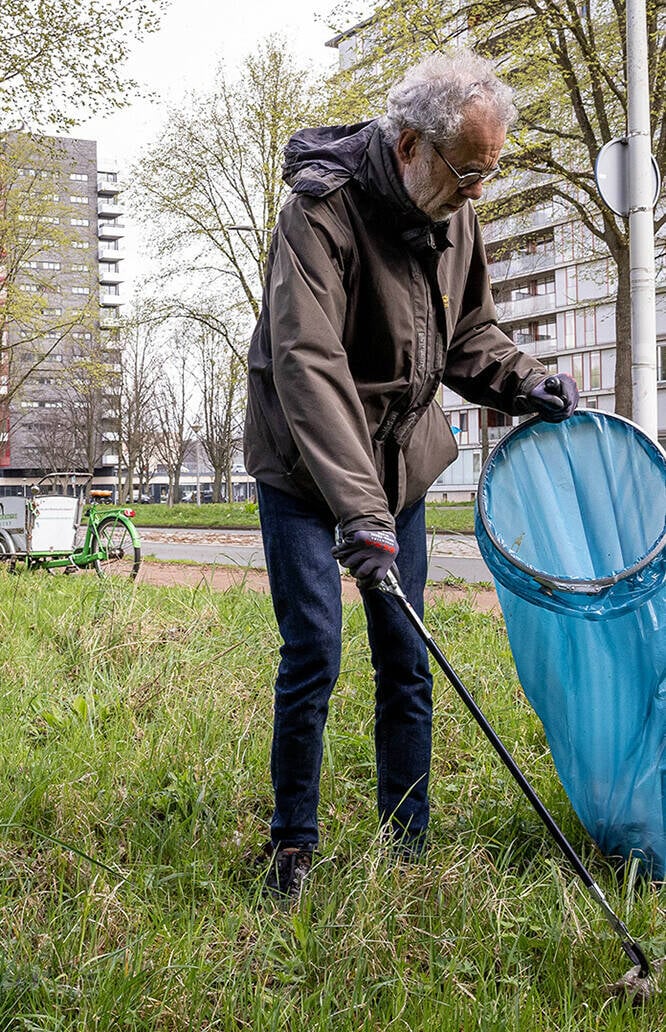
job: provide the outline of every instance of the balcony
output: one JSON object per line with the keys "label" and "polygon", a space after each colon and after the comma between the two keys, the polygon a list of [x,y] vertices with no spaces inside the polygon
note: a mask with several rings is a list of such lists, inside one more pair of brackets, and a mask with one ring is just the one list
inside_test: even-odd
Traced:
{"label": "balcony", "polygon": [[537,340],[526,339],[514,334],[513,338],[514,342],[519,349],[533,355],[538,356],[541,360],[545,357],[552,357],[564,348],[558,347],[558,339],[551,337],[547,337]]}
{"label": "balcony", "polygon": [[98,257],[99,261],[119,262],[125,258],[125,251],[119,247],[113,247],[103,241],[99,243]]}
{"label": "balcony", "polygon": [[124,212],[124,208],[112,198],[102,198],[98,198],[97,207],[98,214],[103,217],[114,218],[121,216]]}
{"label": "balcony", "polygon": [[500,322],[515,321],[553,313],[556,308],[556,296],[554,291],[547,294],[529,296],[512,301],[496,302]]}
{"label": "balcony", "polygon": [[100,292],[100,305],[111,308],[116,308],[124,304],[124,299],[120,294],[104,292],[103,288]]}
{"label": "balcony", "polygon": [[98,223],[98,235],[101,240],[107,239],[116,240],[125,236],[125,226],[121,223],[114,221],[108,221],[100,220]]}
{"label": "balcony", "polygon": [[493,282],[498,282],[530,274],[536,275],[540,273],[554,269],[559,262],[554,250],[549,253],[539,251],[533,254],[519,254],[500,261],[488,263],[489,273]]}
{"label": "balcony", "polygon": [[110,272],[100,268],[99,273],[99,281],[101,285],[107,285],[109,286],[118,285],[123,282],[123,276],[118,272]]}
{"label": "balcony", "polygon": [[105,195],[114,196],[121,192],[125,187],[124,183],[120,182],[117,177],[110,179],[108,175],[98,174],[97,181],[97,191],[98,195]]}
{"label": "balcony", "polygon": [[[118,331],[121,325],[121,321],[117,312],[110,309],[100,311],[99,322],[100,330],[111,331]],[[105,340],[105,346],[109,348],[110,342]]]}
{"label": "balcony", "polygon": [[488,427],[487,430],[489,443],[495,444],[503,438],[508,433],[514,428],[510,425],[506,426]]}

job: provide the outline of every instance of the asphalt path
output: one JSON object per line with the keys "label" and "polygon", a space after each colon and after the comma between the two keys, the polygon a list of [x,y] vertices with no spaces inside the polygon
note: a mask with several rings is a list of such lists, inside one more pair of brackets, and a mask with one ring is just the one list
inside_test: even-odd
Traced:
{"label": "asphalt path", "polygon": [[[161,560],[187,560],[198,563],[259,569],[266,567],[260,531],[250,530],[232,530],[139,528],[142,545],[142,554]],[[474,536],[459,534],[436,534],[429,537],[429,562],[428,577],[433,581],[442,581],[454,578],[470,583],[491,582],[493,577],[481,556]]]}

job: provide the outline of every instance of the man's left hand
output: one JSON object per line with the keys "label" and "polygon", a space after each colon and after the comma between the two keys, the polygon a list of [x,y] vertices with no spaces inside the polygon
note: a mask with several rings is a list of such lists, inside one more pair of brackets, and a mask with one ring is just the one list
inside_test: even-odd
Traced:
{"label": "man's left hand", "polygon": [[339,563],[348,568],[361,588],[376,588],[383,580],[397,557],[399,549],[395,535],[391,531],[358,530],[343,538],[342,542],[332,549],[332,553]]}
{"label": "man's left hand", "polygon": [[546,421],[556,423],[567,419],[574,413],[579,401],[579,392],[575,380],[569,375],[564,373],[550,375],[540,382],[527,393],[527,403]]}

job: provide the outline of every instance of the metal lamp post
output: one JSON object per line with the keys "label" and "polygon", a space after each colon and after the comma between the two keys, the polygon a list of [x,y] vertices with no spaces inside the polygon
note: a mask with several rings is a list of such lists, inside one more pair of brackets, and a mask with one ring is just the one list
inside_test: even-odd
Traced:
{"label": "metal lamp post", "polygon": [[626,0],[628,100],[629,197],[629,221],[631,297],[633,419],[656,440],[658,431],[656,358],[656,339],[653,183],[650,175],[652,158],[651,151],[650,98],[648,75],[647,21],[645,0]]}

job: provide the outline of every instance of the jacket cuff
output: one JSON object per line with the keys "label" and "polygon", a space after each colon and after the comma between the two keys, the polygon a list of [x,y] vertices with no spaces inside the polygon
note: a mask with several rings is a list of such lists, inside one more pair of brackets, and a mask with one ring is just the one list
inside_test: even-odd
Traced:
{"label": "jacket cuff", "polygon": [[392,516],[388,513],[381,515],[361,515],[350,517],[344,520],[340,521],[340,531],[343,537],[351,534],[358,530],[371,530],[395,532],[395,522]]}
{"label": "jacket cuff", "polygon": [[542,371],[531,371],[521,382],[519,388],[514,400],[514,408],[515,414],[524,414],[538,411],[537,408],[533,403],[529,401],[527,396],[531,390],[544,380],[549,375],[545,369]]}

